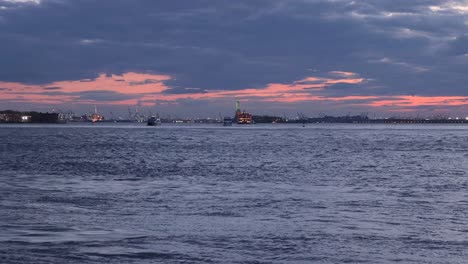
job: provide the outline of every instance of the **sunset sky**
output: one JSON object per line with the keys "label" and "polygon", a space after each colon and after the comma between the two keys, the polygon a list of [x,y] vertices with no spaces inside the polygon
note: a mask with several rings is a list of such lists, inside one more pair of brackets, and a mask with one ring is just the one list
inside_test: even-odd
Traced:
{"label": "sunset sky", "polygon": [[385,116],[398,115],[427,115],[446,114],[468,116],[468,0],[171,0],[0,0],[0,109],[51,111],[55,109],[85,113],[93,110],[95,105],[104,113],[126,113],[128,108],[185,116],[215,116],[233,112],[235,98],[240,98],[243,108],[255,114],[282,114],[293,115],[299,112],[312,116],[320,114],[342,114],[367,112]]}

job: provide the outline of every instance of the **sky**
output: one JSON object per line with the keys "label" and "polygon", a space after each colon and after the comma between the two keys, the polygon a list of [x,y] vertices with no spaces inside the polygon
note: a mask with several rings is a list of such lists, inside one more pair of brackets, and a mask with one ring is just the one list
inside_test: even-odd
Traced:
{"label": "sky", "polygon": [[468,115],[468,0],[189,0],[0,0],[0,109],[89,112],[96,106],[105,114],[111,112],[122,114],[134,109],[189,117],[226,115],[233,112],[236,98],[241,101],[242,108],[254,114],[294,115],[299,112],[311,116],[324,114],[337,115],[366,113],[370,115],[399,116]]}

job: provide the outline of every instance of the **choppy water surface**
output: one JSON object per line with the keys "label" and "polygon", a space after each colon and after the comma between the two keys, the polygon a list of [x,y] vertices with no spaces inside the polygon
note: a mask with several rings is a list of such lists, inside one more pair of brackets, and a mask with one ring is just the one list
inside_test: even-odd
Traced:
{"label": "choppy water surface", "polygon": [[276,125],[226,128],[215,126],[63,126],[0,126],[0,263],[334,263],[465,263],[468,258],[468,126],[344,125],[310,125],[305,128],[293,125]]}

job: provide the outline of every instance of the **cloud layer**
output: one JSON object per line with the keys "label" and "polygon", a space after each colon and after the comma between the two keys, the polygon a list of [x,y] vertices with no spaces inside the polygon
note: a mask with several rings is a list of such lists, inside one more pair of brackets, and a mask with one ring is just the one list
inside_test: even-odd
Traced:
{"label": "cloud layer", "polygon": [[409,1],[361,0],[248,0],[230,1],[226,0],[160,1],[150,0],[130,1],[56,0],[26,1],[0,0],[0,87],[11,90],[0,90],[1,99],[45,103],[56,103],[71,100],[86,103],[131,104],[137,102],[153,103],[157,100],[206,100],[213,98],[245,97],[249,100],[276,102],[279,109],[287,102],[305,107],[298,103],[324,101],[336,103],[327,105],[315,104],[330,109],[356,109],[356,97],[366,101],[361,108],[379,108],[383,111],[434,110],[457,106],[458,112],[467,110],[468,86],[468,1],[419,0]]}

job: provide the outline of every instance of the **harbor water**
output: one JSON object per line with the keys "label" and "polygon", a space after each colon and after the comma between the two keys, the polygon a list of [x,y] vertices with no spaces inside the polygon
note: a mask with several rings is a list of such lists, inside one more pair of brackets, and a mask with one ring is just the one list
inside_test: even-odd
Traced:
{"label": "harbor water", "polygon": [[468,256],[468,125],[329,125],[325,124],[291,125],[260,125],[223,127],[219,125],[165,125],[154,127],[131,124],[67,125],[2,125],[0,129],[0,263],[305,263],[466,263]]}

